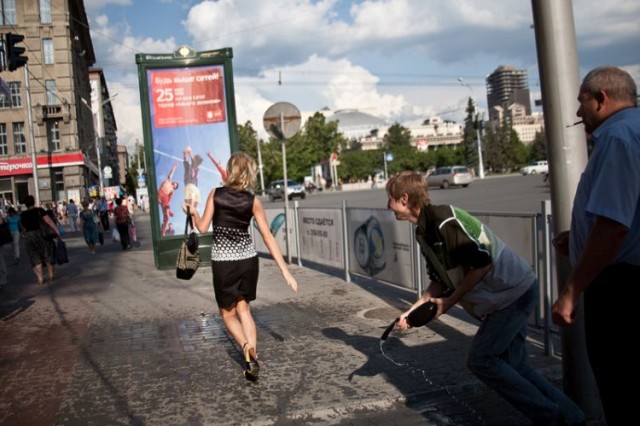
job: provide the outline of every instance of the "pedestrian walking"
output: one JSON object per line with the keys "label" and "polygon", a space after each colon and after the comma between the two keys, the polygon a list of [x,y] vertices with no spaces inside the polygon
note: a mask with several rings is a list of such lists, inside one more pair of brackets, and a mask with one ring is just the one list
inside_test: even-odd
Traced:
{"label": "pedestrian walking", "polygon": [[89,249],[90,254],[95,254],[95,248],[99,241],[99,235],[101,230],[101,226],[99,218],[94,210],[91,209],[88,200],[84,200],[82,203],[83,210],[79,214],[80,221],[84,239]]}
{"label": "pedestrian walking", "polygon": [[[402,329],[411,328],[406,319],[409,313],[425,302],[433,303],[437,306],[436,318],[445,313],[457,303],[481,322],[468,354],[467,366],[481,380],[509,402],[537,425],[566,425],[581,424],[585,421],[583,412],[574,402],[530,366],[526,348],[528,321],[538,301],[538,281],[529,263],[513,251],[487,227],[472,215],[454,206],[430,204],[427,182],[420,173],[405,171],[391,177],[386,186],[389,207],[394,213],[397,220],[406,220],[416,225],[416,237],[428,266],[430,284],[418,300],[400,316],[397,326]],[[443,277],[450,272],[455,278]]]}
{"label": "pedestrian walking", "polygon": [[245,363],[244,376],[249,380],[254,381],[258,379],[259,372],[256,325],[251,313],[250,302],[256,299],[256,294],[259,271],[259,260],[248,230],[252,218],[254,218],[261,236],[287,283],[293,291],[297,293],[297,282],[289,271],[275,239],[270,231],[263,205],[252,191],[256,183],[257,166],[254,160],[246,153],[239,152],[232,155],[227,164],[227,177],[223,186],[213,189],[208,196],[203,214],[200,216],[196,208],[192,208],[185,203],[182,209],[192,215],[194,226],[202,233],[206,232],[212,224],[211,265],[215,298],[225,326],[243,353]]}
{"label": "pedestrian walking", "polygon": [[20,216],[17,212],[13,206],[8,209],[8,215],[7,220],[12,237],[12,246],[14,257],[14,261],[17,265],[20,261],[20,241],[22,233],[20,222]]}
{"label": "pedestrian walking", "polygon": [[124,204],[128,201],[122,198],[116,198],[116,207],[114,211],[115,222],[120,238],[120,242],[123,250],[131,249],[131,244],[129,232],[129,225],[133,223],[128,207]]}
{"label": "pedestrian walking", "polygon": [[31,195],[27,195],[24,201],[26,209],[20,213],[21,221],[21,226],[24,231],[27,252],[37,280],[38,284],[43,285],[45,284],[42,272],[43,265],[46,265],[48,274],[49,282],[53,281],[54,275],[54,265],[56,261],[52,251],[47,250],[45,239],[41,226],[47,226],[51,229],[51,233],[61,239],[61,236],[56,225],[46,213],[44,209],[35,206],[35,198]]}
{"label": "pedestrian walking", "polygon": [[[48,279],[50,283],[55,279],[55,266],[57,262],[57,247],[56,234],[48,232],[44,234],[45,248],[47,252],[47,258],[53,259],[53,263],[48,268]],[[58,218],[56,205],[52,203],[45,203],[45,215],[47,215],[58,231],[58,235],[62,235],[62,230]]]}
{"label": "pedestrian walking", "polygon": [[79,215],[78,207],[75,203],[73,199],[70,199],[68,204],[67,207],[67,213],[70,226],[72,232],[76,232],[78,230],[77,223],[78,213]]}
{"label": "pedestrian walking", "polygon": [[3,245],[8,243],[11,239],[10,234],[5,236],[5,232],[9,232],[9,229],[7,221],[3,213],[2,209],[0,209],[0,225],[3,226],[3,231],[0,235],[0,291],[3,291],[7,283],[7,270],[4,255]]}
{"label": "pedestrian walking", "polygon": [[107,232],[110,228],[109,223],[109,218],[108,203],[104,195],[99,200],[96,205],[97,212],[101,223],[102,229]]}
{"label": "pedestrian walking", "polygon": [[634,288],[640,275],[640,112],[637,101],[637,87],[631,75],[622,69],[614,67],[600,67],[592,70],[584,78],[579,90],[577,116],[581,118],[586,132],[590,137],[593,149],[576,191],[573,204],[570,230],[558,234],[553,243],[558,253],[570,257],[572,271],[552,308],[552,321],[564,327],[576,322],[580,297],[584,293],[584,319],[587,353],[595,377],[607,424],[611,426],[627,424],[636,415],[634,406],[620,396],[619,382],[621,378],[638,376],[638,367],[633,350],[629,350],[629,342],[611,332],[621,324],[631,326],[636,323]]}

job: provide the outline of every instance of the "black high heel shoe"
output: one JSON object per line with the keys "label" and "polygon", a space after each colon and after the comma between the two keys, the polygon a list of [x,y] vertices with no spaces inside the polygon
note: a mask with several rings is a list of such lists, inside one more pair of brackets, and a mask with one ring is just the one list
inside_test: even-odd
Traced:
{"label": "black high heel shoe", "polygon": [[245,343],[243,346],[243,352],[245,360],[245,368],[243,372],[246,379],[250,381],[257,381],[259,376],[259,372],[260,368],[254,348]]}

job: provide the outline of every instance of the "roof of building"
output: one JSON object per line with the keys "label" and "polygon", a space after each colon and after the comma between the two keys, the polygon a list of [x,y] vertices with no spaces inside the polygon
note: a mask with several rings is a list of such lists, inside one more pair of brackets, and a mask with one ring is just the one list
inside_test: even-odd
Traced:
{"label": "roof of building", "polygon": [[341,110],[335,111],[333,115],[327,117],[327,121],[339,121],[339,128],[360,127],[358,128],[367,127],[371,128],[384,127],[388,127],[389,125],[386,121],[378,117],[358,111],[357,109],[345,109]]}

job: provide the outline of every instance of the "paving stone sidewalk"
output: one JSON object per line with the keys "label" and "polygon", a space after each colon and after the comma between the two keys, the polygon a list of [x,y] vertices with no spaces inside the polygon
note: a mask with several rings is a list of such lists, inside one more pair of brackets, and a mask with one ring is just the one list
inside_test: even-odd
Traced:
{"label": "paving stone sidewalk", "polygon": [[[10,283],[0,298],[0,425],[294,425],[311,424],[360,425],[522,425],[530,424],[491,390],[482,385],[465,367],[466,352],[478,324],[460,309],[420,330],[394,331],[382,347],[380,338],[383,328],[416,298],[412,291],[360,278],[349,284],[337,274],[308,267],[290,266],[301,290],[296,294],[288,289],[272,259],[261,259],[258,298],[251,306],[257,323],[261,373],[258,383],[247,382],[242,376],[241,355],[224,329],[214,303],[210,269],[202,267],[191,281],[178,281],[173,271],[161,271],[154,268],[148,215],[136,217],[141,246],[123,252],[118,244],[108,240],[91,256],[79,233],[66,235],[71,263],[57,267],[57,280],[45,287],[38,286],[25,256],[20,265],[8,265]],[[533,364],[560,386],[561,360],[543,355],[541,337],[532,332],[530,350]],[[6,245],[5,257],[9,264],[12,258]]]}

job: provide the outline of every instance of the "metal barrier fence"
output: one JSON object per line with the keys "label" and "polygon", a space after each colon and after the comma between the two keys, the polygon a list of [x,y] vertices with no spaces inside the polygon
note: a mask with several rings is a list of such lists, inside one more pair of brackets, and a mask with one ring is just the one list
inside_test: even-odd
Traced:
{"label": "metal barrier fence", "polygon": [[[297,200],[285,215],[284,208],[265,208],[270,230],[286,259],[295,259],[300,267],[306,261],[344,271],[344,280],[350,283],[352,275],[364,276],[383,282],[415,290],[418,296],[423,291],[426,266],[414,237],[415,224],[397,221],[389,209],[348,208],[345,200],[341,208],[300,208]],[[555,354],[552,342],[552,334],[558,332],[549,319],[550,306],[556,295],[551,250],[550,201],[543,201],[539,213],[470,212],[490,228],[508,245],[530,263],[539,280],[540,290],[539,308],[530,323],[544,330],[546,354]],[[257,251],[264,254],[268,251],[261,238],[257,238],[254,231],[254,239]]]}

